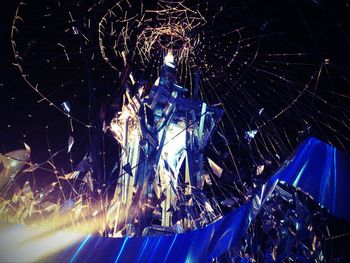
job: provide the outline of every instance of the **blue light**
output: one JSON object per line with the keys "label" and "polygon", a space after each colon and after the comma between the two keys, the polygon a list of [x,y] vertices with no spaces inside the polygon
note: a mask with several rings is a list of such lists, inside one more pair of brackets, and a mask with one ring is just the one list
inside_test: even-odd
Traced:
{"label": "blue light", "polygon": [[169,248],[166,256],[164,260],[164,262],[166,262],[170,253],[170,251],[171,251],[177,237],[177,235],[175,235],[173,240]]}
{"label": "blue light", "polygon": [[117,257],[115,261],[116,262],[118,262],[121,255],[123,251],[128,240],[128,237],[125,237],[125,238],[119,252]]}
{"label": "blue light", "polygon": [[70,261],[71,263],[75,261],[76,259],[76,258],[80,252],[84,247],[90,238],[92,236],[88,235],[81,244],[78,249],[73,256]]}

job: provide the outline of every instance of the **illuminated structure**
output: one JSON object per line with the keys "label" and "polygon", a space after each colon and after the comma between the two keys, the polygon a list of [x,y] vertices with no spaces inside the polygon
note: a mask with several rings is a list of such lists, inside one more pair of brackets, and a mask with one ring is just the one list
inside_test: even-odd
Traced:
{"label": "illuminated structure", "polygon": [[[203,153],[209,138],[222,114],[222,110],[210,106],[198,99],[191,99],[185,98],[186,88],[179,86],[176,82],[176,70],[175,61],[171,51],[169,51],[160,70],[160,77],[151,88],[144,82],[138,82],[131,88],[126,87],[122,109],[112,121],[110,125],[110,129],[122,148],[119,177],[114,196],[114,201],[118,203],[118,220],[113,231],[125,229],[123,234],[130,235],[152,234],[152,231],[158,231],[160,223],[162,227],[160,231],[180,232],[184,229],[192,229],[210,222],[218,216],[207,199],[201,192],[203,188],[205,175]],[[153,224],[158,221],[158,226]]]}
{"label": "illuminated structure", "polygon": [[[347,199],[350,165],[349,157],[337,149],[314,138],[307,139],[298,149],[293,157],[287,158],[296,144],[308,134],[324,133],[328,128],[333,141],[348,141],[346,109],[348,96],[336,88],[349,83],[349,72],[334,64],[337,59],[332,52],[310,49],[308,35],[304,44],[289,42],[304,31],[298,26],[291,32],[283,32],[283,10],[297,15],[296,19],[286,15],[286,20],[297,23],[302,13],[299,7],[270,10],[273,6],[254,2],[165,0],[149,1],[29,1],[22,0],[16,12],[11,32],[14,63],[24,80],[41,99],[30,97],[21,88],[13,93],[12,81],[1,80],[0,86],[5,91],[2,137],[4,154],[0,154],[0,221],[45,228],[27,228],[16,225],[0,225],[0,262],[24,261],[67,262],[97,261],[112,262],[306,262],[337,261],[339,242],[350,232],[327,214],[323,206],[333,215],[350,220],[349,203],[341,201]],[[101,122],[110,118],[104,107],[113,95],[118,75],[122,82],[120,94],[124,94],[123,107],[109,126],[121,146],[121,162],[112,168],[116,155],[115,142],[101,132]],[[201,96],[222,105],[227,115],[210,150],[217,165],[208,158],[214,177],[205,172],[203,150],[221,114],[220,110],[209,107],[198,99],[198,70],[203,78]],[[147,80],[152,78],[165,57],[160,77],[153,86],[145,82],[136,82],[126,68],[122,74],[119,57],[123,54],[130,59],[130,66]],[[33,148],[33,156],[27,144],[24,149],[12,151],[16,141],[24,140]],[[335,28],[328,22],[322,7],[320,18],[333,35]],[[216,182],[211,187],[203,186],[205,180],[210,186],[210,179]],[[334,221],[341,232],[337,233],[332,226]],[[180,74],[175,77],[175,61]],[[118,176],[114,173],[117,166],[121,168]],[[264,7],[273,17],[265,16]],[[317,37],[315,44],[323,46]],[[38,106],[46,102],[51,107]],[[178,85],[176,79],[189,91]],[[41,113],[47,110],[46,119]],[[115,198],[110,198],[111,188]],[[74,231],[90,234],[85,236]]]}

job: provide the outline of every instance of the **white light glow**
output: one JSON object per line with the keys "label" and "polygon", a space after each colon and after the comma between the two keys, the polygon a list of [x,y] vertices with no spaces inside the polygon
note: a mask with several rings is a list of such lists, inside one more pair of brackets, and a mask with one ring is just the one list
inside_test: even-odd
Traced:
{"label": "white light glow", "polygon": [[174,68],[175,66],[174,64],[175,60],[174,62],[174,57],[171,51],[170,50],[166,56],[165,56],[164,60],[164,64],[165,64],[170,67]]}

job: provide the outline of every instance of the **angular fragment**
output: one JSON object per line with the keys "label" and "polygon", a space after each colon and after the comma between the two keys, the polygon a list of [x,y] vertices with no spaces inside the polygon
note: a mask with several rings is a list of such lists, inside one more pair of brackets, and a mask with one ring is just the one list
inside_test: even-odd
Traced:
{"label": "angular fragment", "polygon": [[212,185],[212,182],[210,176],[208,172],[204,172],[202,175],[202,179],[204,182],[203,181],[203,185],[205,181],[205,183],[210,186]]}
{"label": "angular fragment", "polygon": [[68,101],[64,101],[66,102],[61,103],[61,105],[64,111],[69,114],[71,110],[71,109],[70,105]]}
{"label": "angular fragment", "polygon": [[5,185],[12,179],[14,179],[17,174],[27,163],[30,157],[30,152],[27,151],[29,150],[16,150],[5,154],[4,155],[0,154],[0,168],[1,166],[0,173],[0,188],[1,188]]}
{"label": "angular fragment", "polygon": [[73,146],[74,142],[74,138],[70,135],[68,139],[68,148],[67,152],[68,154],[71,150]]}
{"label": "angular fragment", "polygon": [[24,142],[25,149],[28,154],[32,153],[31,152],[31,148],[25,143]]}
{"label": "angular fragment", "polygon": [[40,164],[33,164],[29,166],[29,167],[22,171],[24,173],[34,172],[36,170],[40,167]]}
{"label": "angular fragment", "polygon": [[132,168],[130,164],[131,163],[127,163],[127,164],[123,166],[123,170],[128,174],[131,176],[133,176],[132,173]]}
{"label": "angular fragment", "polygon": [[254,140],[254,138],[256,135],[258,131],[256,130],[249,130],[251,131],[246,131],[245,134],[245,138],[248,142],[249,144],[253,138]]}
{"label": "angular fragment", "polygon": [[73,172],[66,174],[65,174],[63,178],[67,180],[69,179],[73,179],[77,178],[80,172],[78,171],[73,171]]}
{"label": "angular fragment", "polygon": [[265,166],[266,165],[259,165],[258,167],[257,165],[256,171],[256,175],[259,175],[263,173]]}
{"label": "angular fragment", "polygon": [[90,170],[89,172],[87,172],[83,180],[87,185],[92,193],[93,191],[93,182]]}
{"label": "angular fragment", "polygon": [[223,169],[212,160],[208,157],[207,159],[209,163],[209,165],[213,173],[220,178],[222,175]]}

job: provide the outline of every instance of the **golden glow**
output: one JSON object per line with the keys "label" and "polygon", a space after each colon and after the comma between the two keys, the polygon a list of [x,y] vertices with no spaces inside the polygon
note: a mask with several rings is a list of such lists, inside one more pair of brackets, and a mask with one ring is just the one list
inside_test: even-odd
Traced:
{"label": "golden glow", "polygon": [[1,235],[0,236],[0,262],[23,262],[44,261],[49,256],[76,243],[83,238],[83,234],[57,231],[52,232],[49,227],[32,228],[15,225],[10,226],[2,225],[0,228]]}

